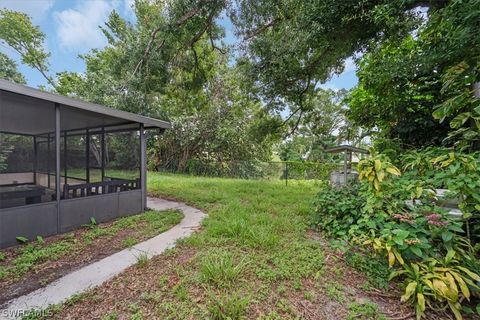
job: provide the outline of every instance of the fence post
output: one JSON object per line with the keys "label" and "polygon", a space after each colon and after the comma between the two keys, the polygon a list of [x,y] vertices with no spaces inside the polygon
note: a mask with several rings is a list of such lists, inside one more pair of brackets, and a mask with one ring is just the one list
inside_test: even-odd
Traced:
{"label": "fence post", "polygon": [[285,162],[285,185],[288,186],[288,162]]}

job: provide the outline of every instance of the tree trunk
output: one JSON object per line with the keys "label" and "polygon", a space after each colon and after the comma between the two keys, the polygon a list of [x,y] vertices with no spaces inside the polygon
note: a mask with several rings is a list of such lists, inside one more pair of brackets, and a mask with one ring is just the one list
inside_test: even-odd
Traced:
{"label": "tree trunk", "polygon": [[184,150],[183,154],[179,162],[177,170],[180,172],[184,172],[186,168],[187,160],[188,162],[189,154],[188,149]]}

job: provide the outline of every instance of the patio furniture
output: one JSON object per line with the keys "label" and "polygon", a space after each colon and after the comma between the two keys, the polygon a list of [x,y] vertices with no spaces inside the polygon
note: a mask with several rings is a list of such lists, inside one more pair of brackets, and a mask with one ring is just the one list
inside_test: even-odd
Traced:
{"label": "patio furniture", "polygon": [[0,186],[0,205],[4,203],[4,202],[8,200],[19,199],[24,199],[24,203],[27,205],[30,204],[41,203],[41,198],[45,193],[45,187],[34,185],[12,185],[10,186]]}
{"label": "patio furniture", "polygon": [[74,185],[64,184],[63,195],[63,199],[73,198],[104,194],[116,192],[126,191],[138,189],[140,185],[140,180],[130,180],[114,179],[114,180],[92,183],[76,184]]}

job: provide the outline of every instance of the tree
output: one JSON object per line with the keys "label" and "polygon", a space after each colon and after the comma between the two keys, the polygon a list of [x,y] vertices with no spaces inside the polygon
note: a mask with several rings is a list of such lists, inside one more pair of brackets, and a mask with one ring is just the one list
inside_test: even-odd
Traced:
{"label": "tree", "polygon": [[[304,1],[300,0],[268,1],[241,0],[232,14],[239,33],[245,38],[245,58],[240,61],[249,66],[249,76],[254,78],[269,110],[276,112],[286,109],[302,117],[309,107],[305,102],[308,96],[314,94],[316,85],[320,82],[325,82],[335,73],[342,73],[346,59],[359,52],[367,52],[378,44],[388,39],[401,39],[421,23],[421,16],[411,9],[423,4],[440,8],[446,1],[346,1],[326,0]],[[295,129],[296,122],[289,121],[290,126]]]}
{"label": "tree", "polygon": [[0,78],[1,78],[12,81],[18,83],[24,84],[27,82],[26,81],[24,77],[17,69],[17,67],[16,63],[7,56],[4,54],[0,52]]}
{"label": "tree", "polygon": [[45,35],[39,30],[38,26],[33,25],[28,15],[22,13],[4,9],[0,10],[0,39],[7,43],[9,46],[20,54],[22,62],[31,67],[38,70],[42,74],[52,87],[55,87],[55,83],[50,75],[48,75],[49,70],[48,61],[50,54],[46,52],[43,46]]}
{"label": "tree", "polygon": [[279,152],[281,160],[301,160],[316,161],[323,160],[327,157],[323,149],[336,145],[346,143],[356,146],[360,146],[366,134],[350,122],[346,117],[347,106],[345,100],[349,93],[346,89],[336,91],[329,89],[316,88],[314,95],[306,99],[305,103],[308,105],[308,109],[304,113],[303,118],[298,115],[294,115],[291,120],[298,121],[297,130],[286,140],[279,147]]}
{"label": "tree", "polygon": [[185,172],[190,161],[195,161],[206,164],[211,162],[220,163],[259,160],[268,160],[271,155],[271,144],[275,139],[262,132],[263,121],[270,118],[261,115],[261,106],[258,100],[250,98],[242,85],[242,76],[237,69],[229,67],[225,58],[218,57],[215,70],[216,74],[209,78],[205,86],[209,90],[203,90],[194,95],[189,87],[185,87],[185,77],[191,77],[190,72],[182,71],[166,89],[166,94],[162,96],[163,105],[168,105],[169,113],[173,128],[158,138],[152,153],[156,167],[164,167]]}
{"label": "tree", "polygon": [[[125,21],[114,10],[102,29],[109,43],[106,48],[83,55],[87,69],[85,74],[62,72],[54,79],[48,75],[48,55],[43,48],[44,35],[25,15],[3,10],[0,16],[0,38],[22,55],[22,61],[38,69],[58,93],[74,96],[124,110],[156,117],[179,119],[212,134],[208,117],[222,121],[234,115],[249,122],[246,128],[257,133],[260,143],[283,136],[290,137],[297,130],[309,128],[306,123],[317,123],[311,136],[318,136],[321,130],[327,130],[337,118],[326,117],[331,111],[328,104],[314,104],[319,98],[318,84],[327,81],[332,74],[342,72],[346,58],[362,53],[360,86],[352,95],[352,123],[343,118],[342,138],[358,143],[364,135],[373,132],[384,137],[397,137],[406,145],[440,144],[449,129],[445,121],[439,125],[432,116],[433,108],[439,120],[457,119],[452,124],[463,137],[475,138],[478,125],[477,102],[458,79],[478,80],[478,40],[473,40],[478,22],[476,1],[356,0],[337,1],[333,0],[269,0],[263,1],[243,0],[157,1],[135,0],[135,23]],[[233,66],[231,49],[221,43],[224,33],[217,19],[225,11],[233,20],[238,36],[243,38],[241,49],[243,54]],[[425,20],[416,8],[422,6],[429,7],[429,21]],[[199,143],[194,154],[198,155],[212,146]],[[248,111],[238,113],[232,105],[243,105]],[[446,75],[456,75],[456,81],[449,81]],[[230,93],[218,88],[226,83]],[[453,108],[445,101],[454,101],[458,107]],[[440,39],[447,35],[447,48]],[[236,82],[230,79],[232,75],[243,80]],[[470,102],[457,103],[467,96]],[[244,97],[236,97],[237,89]]]}
{"label": "tree", "polygon": [[374,128],[378,130],[377,138],[397,139],[405,148],[418,147],[430,145],[440,145],[449,132],[448,125],[438,123],[432,115],[433,109],[440,101],[439,89],[440,91],[439,76],[419,60],[417,54],[419,49],[417,41],[412,36],[408,36],[400,43],[387,42],[374,52],[368,53],[361,59],[357,73],[359,80],[359,86],[352,92],[349,102],[350,109],[349,118],[356,124],[368,130]]}
{"label": "tree", "polygon": [[433,114],[441,123],[448,119],[452,130],[448,136],[449,143],[454,143],[463,148],[469,148],[473,150],[480,150],[480,40],[478,33],[480,26],[480,4],[474,0],[464,1],[456,0],[433,15],[424,32],[423,47],[431,61],[435,66],[437,71],[441,76],[441,88],[440,93],[442,97],[441,103],[436,106]]}
{"label": "tree", "polygon": [[[263,112],[258,97],[249,94],[251,82],[246,80],[239,69],[229,64],[230,50],[215,38],[220,31],[211,20],[206,25],[201,13],[189,8],[186,13],[174,8],[182,3],[177,1],[172,8],[160,3],[138,1],[135,11],[137,15],[136,24],[125,22],[114,10],[102,30],[109,41],[109,46],[101,50],[95,50],[83,56],[86,66],[85,74],[65,72],[59,74],[56,83],[58,92],[132,112],[168,119],[172,122],[172,128],[163,135],[152,138],[149,142],[152,166],[184,171],[192,160],[206,162],[213,160],[223,162],[269,158],[273,138],[265,128],[272,122],[272,116]],[[145,55],[144,44],[153,48]],[[152,27],[159,31],[154,37]]]}
{"label": "tree", "polygon": [[415,32],[415,36],[409,34],[400,42],[385,41],[362,58],[359,65],[359,87],[351,93],[350,105],[351,109],[350,118],[358,125],[368,128],[378,128],[381,137],[398,140],[404,148],[421,147],[430,145],[455,144],[474,147],[479,139],[480,121],[480,100],[473,95],[473,84],[479,81],[480,44],[477,33],[480,17],[478,1],[451,1],[444,7],[430,13],[428,21]]}

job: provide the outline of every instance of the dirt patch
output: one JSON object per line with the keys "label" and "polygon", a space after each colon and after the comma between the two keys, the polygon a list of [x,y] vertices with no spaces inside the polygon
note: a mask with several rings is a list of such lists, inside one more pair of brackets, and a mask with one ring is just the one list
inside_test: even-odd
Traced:
{"label": "dirt patch", "polygon": [[[329,320],[352,319],[380,319],[380,314],[390,319],[414,319],[415,317],[410,306],[401,303],[399,298],[401,294],[397,286],[393,283],[386,291],[370,288],[368,292],[362,287],[368,280],[366,276],[347,265],[339,253],[331,249],[319,235],[315,233],[314,238],[322,242],[325,254],[325,265],[321,274],[303,279],[300,287],[287,287],[280,291],[278,287],[271,291],[270,297],[264,303],[250,307],[248,319],[254,319],[268,315],[274,310],[283,318],[290,319],[301,319],[316,320],[320,319]],[[364,316],[360,314],[355,315],[348,307],[353,304],[360,306],[371,305],[377,305],[378,311],[375,316]],[[334,288],[333,294],[330,289]]]}
{"label": "dirt patch", "polygon": [[[73,304],[66,303],[54,316],[55,319],[70,319],[81,318],[98,319],[108,315],[113,315],[119,319],[128,319],[139,313],[146,319],[196,319],[208,317],[212,292],[198,282],[198,266],[197,251],[194,246],[183,244],[166,254],[155,257],[144,267],[132,266],[123,273],[97,288],[90,291]],[[280,283],[269,284],[267,288],[253,275],[248,275],[247,281],[254,292],[247,309],[246,319],[277,315],[283,319],[328,319],[332,320],[345,319],[352,315],[348,305],[355,301],[359,306],[369,302],[378,306],[378,315],[383,314],[394,319],[413,319],[412,308],[400,303],[397,289],[393,287],[387,292],[366,292],[360,287],[367,280],[365,276],[349,267],[340,259],[329,258],[329,249],[326,248],[325,266],[321,274],[303,279],[299,287],[287,282],[281,284],[284,288],[279,290]],[[332,279],[340,288],[341,298],[329,295],[325,284]],[[236,288],[218,288],[214,293],[229,298]],[[351,319],[378,319],[358,316]]]}
{"label": "dirt patch", "polygon": [[[158,311],[155,306],[161,299],[160,295],[154,294],[161,289],[169,291],[173,291],[175,287],[180,281],[179,275],[175,272],[176,267],[188,264],[191,259],[195,256],[195,250],[190,247],[184,247],[180,250],[174,249],[167,253],[152,258],[145,266],[141,267],[136,265],[128,268],[125,272],[120,275],[113,278],[102,285],[84,294],[74,303],[67,303],[62,310],[54,315],[52,319],[99,319],[108,314],[114,313],[121,315],[136,313],[135,309],[142,310],[143,319],[160,319],[158,315]],[[119,315],[120,319],[126,318]]]}
{"label": "dirt patch", "polygon": [[125,218],[98,225],[81,228],[65,234],[57,235],[46,238],[40,243],[36,242],[29,244],[10,248],[0,251],[5,258],[0,262],[0,267],[18,267],[19,257],[38,254],[39,250],[44,250],[46,254],[50,254],[49,248],[60,248],[51,251],[53,256],[48,256],[41,262],[36,263],[20,276],[8,275],[0,281],[0,306],[12,299],[31,292],[44,286],[84,266],[102,259],[137,243],[148,239],[159,233],[166,231],[180,221],[182,216],[177,210],[164,213],[172,215],[171,219],[165,219],[164,223],[151,224],[151,221],[144,220],[147,216],[138,215]]}

